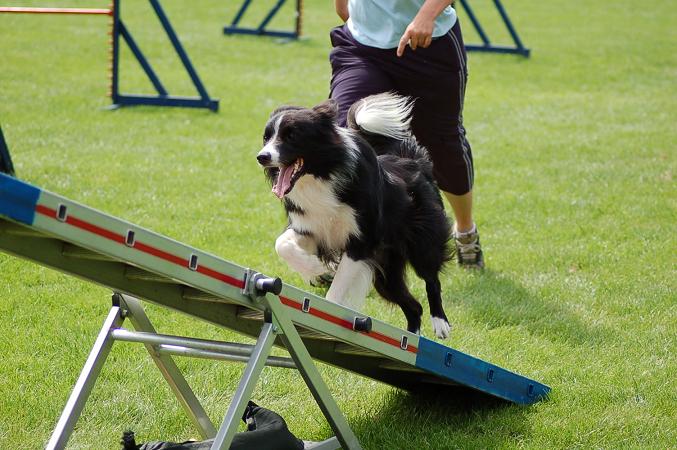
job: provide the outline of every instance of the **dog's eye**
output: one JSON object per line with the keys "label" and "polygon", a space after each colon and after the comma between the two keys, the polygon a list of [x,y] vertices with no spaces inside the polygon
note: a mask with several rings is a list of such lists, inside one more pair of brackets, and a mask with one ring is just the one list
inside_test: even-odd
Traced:
{"label": "dog's eye", "polygon": [[272,136],[272,132],[269,130],[267,128],[264,132],[263,137],[263,142],[266,143]]}

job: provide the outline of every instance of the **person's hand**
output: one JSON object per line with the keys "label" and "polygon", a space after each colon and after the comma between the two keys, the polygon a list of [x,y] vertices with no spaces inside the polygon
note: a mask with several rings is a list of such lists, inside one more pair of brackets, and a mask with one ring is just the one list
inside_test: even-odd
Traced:
{"label": "person's hand", "polygon": [[397,50],[397,56],[400,57],[403,55],[405,48],[408,43],[413,51],[414,50],[419,47],[426,48],[431,44],[435,17],[429,17],[425,14],[419,13],[407,27],[399,42]]}

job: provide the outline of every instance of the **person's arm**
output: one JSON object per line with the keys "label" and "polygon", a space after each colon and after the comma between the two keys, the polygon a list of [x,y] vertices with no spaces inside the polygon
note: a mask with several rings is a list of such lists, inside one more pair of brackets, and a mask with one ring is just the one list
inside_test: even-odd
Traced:
{"label": "person's arm", "polygon": [[[408,43],[413,51],[419,46],[425,48],[429,46],[432,41],[432,35],[434,28],[434,22],[438,15],[448,6],[453,2],[450,0],[426,0],[413,20],[408,26],[400,40],[397,50],[397,56],[402,56],[405,48]],[[337,4],[343,0],[334,0]]]}
{"label": "person's arm", "polygon": [[348,20],[349,16],[348,4],[348,0],[334,0],[336,13],[337,13],[340,18],[345,22]]}

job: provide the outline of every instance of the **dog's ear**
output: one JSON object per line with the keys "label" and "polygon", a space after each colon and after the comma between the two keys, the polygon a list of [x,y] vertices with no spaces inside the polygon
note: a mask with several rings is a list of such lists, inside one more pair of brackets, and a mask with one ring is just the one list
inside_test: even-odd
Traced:
{"label": "dog's ear", "polygon": [[314,107],[313,111],[324,117],[333,121],[337,117],[338,113],[338,104],[334,99],[329,99],[324,102]]}

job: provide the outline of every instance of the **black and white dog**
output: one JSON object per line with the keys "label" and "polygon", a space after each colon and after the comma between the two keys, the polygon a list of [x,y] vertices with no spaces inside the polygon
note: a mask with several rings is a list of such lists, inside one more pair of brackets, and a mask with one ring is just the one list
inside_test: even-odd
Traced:
{"label": "black and white dog", "polygon": [[372,284],[382,297],[400,306],[406,317],[409,331],[420,333],[422,306],[410,293],[405,282],[405,272],[407,261],[425,282],[434,332],[440,338],[448,337],[450,329],[442,304],[439,275],[444,263],[450,259],[449,241],[451,230],[440,195],[432,176],[432,164],[425,149],[417,143],[410,130],[410,116],[413,105],[410,99],[387,93],[368,97],[353,105],[348,114],[348,128],[339,127],[336,122],[337,108],[331,100],[310,109],[290,106],[280,107],[271,114],[264,133],[264,147],[256,157],[272,184],[272,192],[283,202],[289,221],[287,229],[275,242],[277,254],[307,281],[313,283],[328,272],[336,271],[326,296],[328,300],[357,309],[361,308]]}

